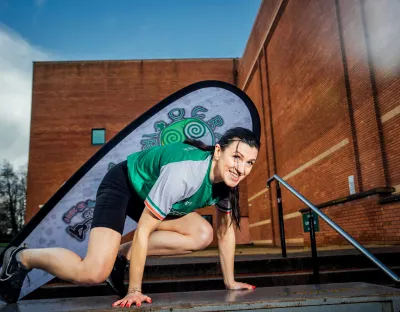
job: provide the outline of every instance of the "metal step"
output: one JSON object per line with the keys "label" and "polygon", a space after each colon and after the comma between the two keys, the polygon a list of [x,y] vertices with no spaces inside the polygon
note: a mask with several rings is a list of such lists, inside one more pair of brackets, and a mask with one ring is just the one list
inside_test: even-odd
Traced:
{"label": "metal step", "polygon": [[[219,276],[222,274],[218,256],[213,257],[148,257],[144,274],[144,279],[173,278],[179,277],[196,276],[202,277],[207,276]],[[235,274],[266,274],[280,272],[307,271],[313,269],[313,262],[309,253],[297,253],[284,258],[279,255],[258,255],[236,256],[235,261]],[[334,269],[339,270],[369,268],[377,268],[374,264],[356,250],[342,250],[338,251],[331,251],[319,253],[318,263],[321,270],[330,270]],[[393,267],[400,264],[400,248],[395,249],[377,249],[376,253],[377,257],[389,267]],[[56,283],[62,282],[58,279],[52,281]]]}
{"label": "metal step", "polygon": [[[354,312],[400,312],[400,290],[393,288],[363,283],[343,283],[339,284],[331,284],[282,287],[266,287],[245,291],[232,291],[222,290],[170,293],[150,295],[153,300],[153,304],[144,304],[140,307],[131,307],[130,310],[145,311],[163,311],[167,312],[196,311],[268,311],[291,312],[345,312],[349,311]],[[75,312],[100,311],[126,311],[127,308],[112,307],[111,304],[118,299],[117,296],[105,296],[101,297],[92,297],[61,299],[23,300],[15,304],[7,305],[0,303],[0,312],[16,312],[71,311]]]}
{"label": "metal step", "polygon": [[[143,287],[144,291],[153,293],[210,290],[224,289],[218,256],[212,257],[149,257],[146,262],[146,268],[144,274]],[[259,287],[302,285],[313,284],[312,269],[312,260],[308,251],[303,253],[289,254],[287,259],[276,254],[256,255],[240,255],[235,258],[235,275],[239,280],[253,284]],[[319,253],[319,262],[321,274],[321,283],[364,282],[385,285],[391,285],[392,281],[383,272],[378,270],[373,264],[356,250],[332,250]],[[70,284],[58,279],[54,280],[31,293],[25,299],[61,298],[83,296],[101,296],[114,294],[110,288],[104,284],[96,286],[86,287]],[[400,248],[379,248],[372,251],[386,264],[398,273],[400,269],[394,265],[400,264]]]}

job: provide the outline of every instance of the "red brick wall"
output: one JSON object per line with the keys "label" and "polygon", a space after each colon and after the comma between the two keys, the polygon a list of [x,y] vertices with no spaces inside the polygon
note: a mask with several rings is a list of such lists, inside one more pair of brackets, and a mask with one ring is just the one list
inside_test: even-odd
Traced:
{"label": "red brick wall", "polygon": [[[364,6],[366,29],[369,39],[367,43],[370,53],[370,64],[375,82],[373,90],[376,94],[375,102],[378,107],[380,118],[384,116],[400,106],[400,21],[399,17],[400,11],[400,3],[397,1],[378,1],[368,0],[364,2]],[[388,120],[382,123],[384,155],[384,166],[386,167],[387,181],[389,185],[400,185],[400,114]]]}
{"label": "red brick wall", "polygon": [[[267,48],[267,54],[271,104],[273,115],[272,125],[274,129],[276,171],[282,178],[344,140],[351,140],[342,61],[333,1],[290,1]],[[298,174],[286,180],[313,202],[321,202],[348,195],[347,177],[355,172],[352,150],[347,143],[343,148]],[[284,211],[285,215],[297,212],[303,205],[283,187],[282,194]],[[298,226],[300,218],[299,214],[296,218],[288,219],[286,229],[288,240],[301,237],[301,227]],[[320,21],[324,22],[324,27],[314,27]],[[339,160],[340,166],[335,165]]]}
{"label": "red brick wall", "polygon": [[[247,179],[248,186],[251,185],[251,188],[248,187],[248,197],[250,199],[258,193],[264,190],[266,185],[266,181],[269,175],[268,170],[268,165],[266,151],[266,143],[265,132],[262,130],[261,137],[261,148],[258,155],[256,164],[255,165]],[[249,223],[252,224],[263,220],[270,219],[270,212],[268,200],[268,194],[264,192],[261,196],[257,196],[254,200],[249,200]],[[264,116],[263,98],[262,89],[260,88],[261,82],[261,68],[257,67],[249,81],[248,87],[246,91],[247,93],[254,103],[260,116]],[[252,240],[270,240],[272,235],[271,231],[261,231],[259,227],[252,227],[250,230],[250,235]],[[260,118],[262,129],[265,129],[264,118]]]}
{"label": "red brick wall", "polygon": [[[349,195],[348,176],[354,176],[355,190],[359,192],[382,186],[400,186],[400,90],[400,19],[400,6],[396,1],[296,0],[282,1],[263,1],[238,70],[238,84],[254,100],[262,120],[262,140],[265,148],[261,151],[257,170],[248,179],[250,235],[252,241],[279,244],[279,231],[275,193],[275,187],[265,192],[265,182],[274,172],[286,178],[288,182],[315,204]],[[282,194],[285,219],[285,229],[288,245],[302,245],[304,239],[301,216],[297,211],[305,206],[284,188]],[[360,199],[360,213],[366,213],[372,209],[380,210],[378,203],[372,206]],[[386,240],[371,224],[371,242]],[[334,207],[344,217],[352,215],[352,210]],[[382,206],[393,218],[397,218],[400,213]],[[364,232],[363,226],[356,222],[355,231]]]}
{"label": "red brick wall", "polygon": [[256,68],[256,61],[260,51],[261,44],[265,39],[271,26],[273,21],[276,16],[283,1],[281,0],[264,0],[261,4],[254,24],[248,41],[240,63],[238,69],[238,86],[242,88],[246,86],[248,82],[248,73]]}
{"label": "red brick wall", "polygon": [[[394,203],[382,205],[378,203],[379,195],[375,195],[322,209],[325,214],[341,227],[361,244],[372,244],[381,245],[400,244],[400,236],[399,232],[400,224],[400,214],[398,213],[399,205]],[[320,232],[316,232],[316,236],[317,246],[340,245],[350,244],[319,217],[319,222]],[[309,233],[304,233],[304,239],[305,245],[310,246],[310,242]]]}
{"label": "red brick wall", "polygon": [[379,126],[377,116],[374,105],[374,101],[371,83],[365,35],[363,25],[362,8],[357,2],[351,1],[339,1],[338,10],[343,30],[343,49],[348,69],[348,74],[351,93],[350,101],[354,111],[355,134],[357,138],[358,158],[360,166],[359,179],[359,190],[361,191],[384,185],[385,181],[382,153],[379,136]]}

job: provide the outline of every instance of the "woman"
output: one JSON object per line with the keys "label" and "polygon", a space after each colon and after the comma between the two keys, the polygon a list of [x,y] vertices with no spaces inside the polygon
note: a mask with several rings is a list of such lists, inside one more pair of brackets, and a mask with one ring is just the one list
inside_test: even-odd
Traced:
{"label": "woman", "polygon": [[[113,167],[105,176],[98,189],[95,208],[86,257],[82,259],[72,251],[62,248],[29,249],[25,247],[11,248],[5,253],[2,271],[0,275],[0,294],[5,301],[14,302],[18,299],[23,280],[31,269],[35,268],[44,270],[62,279],[76,283],[89,285],[101,283],[109,276],[108,282],[125,297],[112,305],[128,306],[135,304],[140,306],[142,302],[151,303],[151,298],[141,293],[141,286],[146,257],[150,255],[172,255],[183,254],[204,248],[210,244],[213,238],[213,230],[207,221],[193,211],[199,208],[215,204],[217,208],[218,236],[219,249],[224,280],[227,289],[251,289],[256,287],[248,284],[236,282],[233,275],[235,242],[233,224],[240,227],[240,215],[238,185],[250,172],[256,160],[260,146],[259,139],[249,130],[242,128],[234,128],[227,131],[215,146],[209,147],[197,141],[189,141],[156,147],[130,155],[127,160]],[[120,245],[126,214],[138,222],[131,244]],[[127,293],[121,288],[123,277],[124,259],[132,259],[129,274],[129,287]]]}

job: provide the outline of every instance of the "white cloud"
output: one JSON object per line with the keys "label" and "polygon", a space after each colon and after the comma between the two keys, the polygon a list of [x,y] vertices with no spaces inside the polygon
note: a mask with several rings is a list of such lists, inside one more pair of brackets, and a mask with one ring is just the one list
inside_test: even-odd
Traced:
{"label": "white cloud", "polygon": [[36,47],[33,46],[27,41],[8,27],[0,23],[0,160],[5,159],[9,160],[14,166],[20,166],[27,163],[28,157],[31,105],[32,83],[32,61],[40,61],[49,60],[49,54]]}

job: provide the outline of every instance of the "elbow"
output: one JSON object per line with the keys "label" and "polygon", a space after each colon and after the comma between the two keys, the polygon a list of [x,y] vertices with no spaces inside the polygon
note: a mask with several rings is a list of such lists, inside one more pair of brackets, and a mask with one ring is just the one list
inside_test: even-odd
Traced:
{"label": "elbow", "polygon": [[219,224],[216,233],[217,231],[216,235],[219,242],[220,241],[224,239],[228,231],[228,227],[224,224]]}
{"label": "elbow", "polygon": [[224,239],[226,232],[222,233],[218,232],[217,235],[217,237],[218,241],[222,241]]}
{"label": "elbow", "polygon": [[229,234],[229,230],[226,228],[222,229],[220,229],[217,233],[217,235],[218,241],[222,241],[227,238],[228,234]]}
{"label": "elbow", "polygon": [[230,227],[225,227],[220,229],[217,233],[218,242],[219,241],[223,241],[233,239],[235,238],[235,234],[233,229],[230,225]]}
{"label": "elbow", "polygon": [[140,240],[148,240],[152,231],[147,228],[143,227],[138,227],[135,232],[135,237]]}

